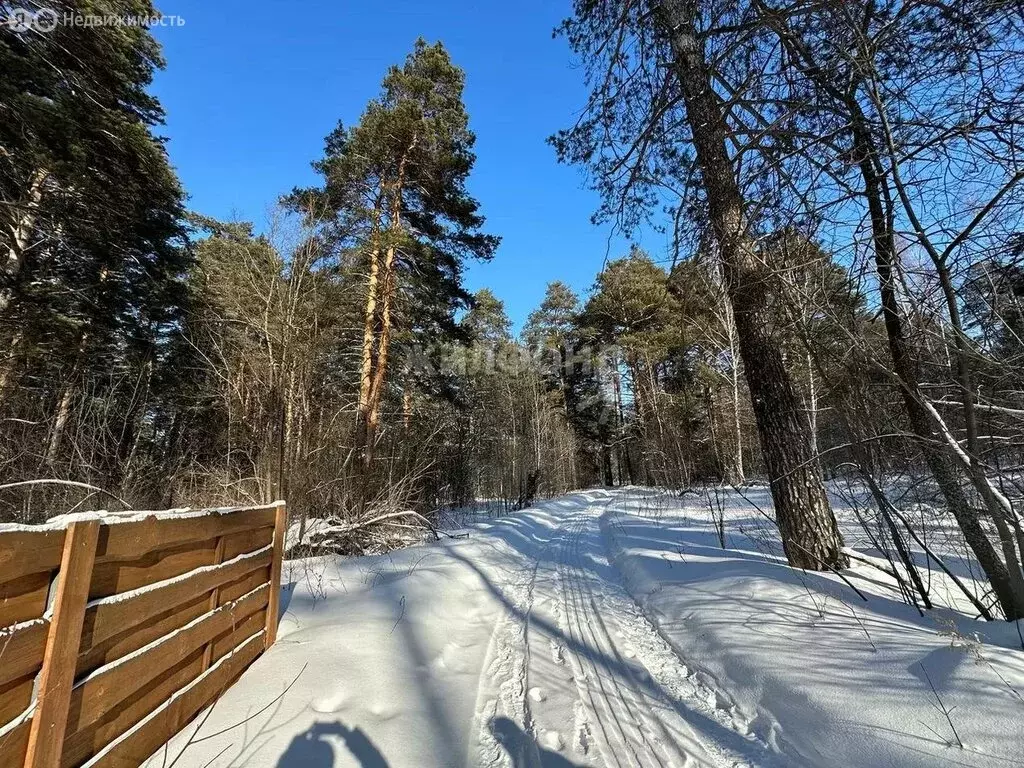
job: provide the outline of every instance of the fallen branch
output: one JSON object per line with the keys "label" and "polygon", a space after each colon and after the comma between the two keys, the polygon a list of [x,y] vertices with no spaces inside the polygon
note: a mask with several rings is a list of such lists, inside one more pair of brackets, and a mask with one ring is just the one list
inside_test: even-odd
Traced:
{"label": "fallen branch", "polygon": [[436,541],[440,539],[440,534],[434,525],[425,516],[413,511],[403,511],[401,512],[388,513],[367,520],[354,523],[348,523],[330,527],[325,533],[335,534],[336,533],[349,533],[361,530],[374,525],[386,523],[387,521],[405,517],[413,517],[419,520],[431,531]]}
{"label": "fallen branch", "polygon": [[861,556],[849,547],[845,547],[844,551],[851,559],[870,566],[895,579],[901,578],[896,572],[865,557]]}

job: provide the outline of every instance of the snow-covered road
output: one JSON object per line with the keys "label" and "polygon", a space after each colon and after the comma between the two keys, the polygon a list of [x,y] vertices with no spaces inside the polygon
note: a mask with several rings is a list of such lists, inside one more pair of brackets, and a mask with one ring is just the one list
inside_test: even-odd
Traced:
{"label": "snow-covered road", "polygon": [[763,750],[740,737],[728,713],[715,708],[712,698],[690,679],[686,666],[644,616],[626,592],[615,569],[609,563],[600,521],[612,497],[604,491],[566,498],[547,507],[553,516],[524,515],[514,524],[536,563],[509,591],[513,596],[495,630],[478,698],[471,764],[530,766],[564,766],[573,763],[624,768],[631,766],[716,766],[745,764],[747,755],[763,755]]}
{"label": "snow-covered road", "polygon": [[[549,767],[586,766],[741,766],[1016,765],[1024,743],[1024,657],[1011,646],[1006,624],[966,651],[876,586],[871,602],[863,604],[836,578],[786,569],[768,544],[755,547],[767,529],[752,522],[749,508],[732,511],[730,549],[712,547],[710,523],[673,496],[635,490],[594,490],[565,497],[522,512],[469,526],[469,538],[450,539],[375,558],[321,559],[290,564],[279,640],[214,707],[150,761],[149,766],[281,768],[479,766]],[[962,708],[955,722],[966,747],[953,747],[915,663],[932,664],[929,678],[946,705]],[[849,680],[837,685],[833,664],[850,668]]]}

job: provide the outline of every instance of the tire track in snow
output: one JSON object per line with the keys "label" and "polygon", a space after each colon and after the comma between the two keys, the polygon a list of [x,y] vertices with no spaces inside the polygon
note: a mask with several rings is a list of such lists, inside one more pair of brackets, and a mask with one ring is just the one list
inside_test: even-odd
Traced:
{"label": "tire track in snow", "polygon": [[[609,559],[602,523],[610,499],[568,516],[537,546],[532,563],[524,562],[522,570],[508,569],[501,580],[508,605],[492,632],[478,689],[468,764],[488,767],[540,768],[545,761],[536,734],[551,735],[537,724],[531,706],[531,640],[544,649],[533,665],[543,678],[545,665],[569,664],[577,697],[569,719],[574,730],[570,746],[582,764],[602,763],[609,768],[731,768],[781,765],[768,750],[738,723],[730,709],[719,704],[720,695],[693,679],[684,663],[632,598]],[[525,738],[503,746],[490,725],[503,716],[522,729]],[[556,559],[551,575],[554,591],[537,599],[539,568],[552,548]],[[540,616],[534,621],[534,601],[554,598],[557,629]],[[556,715],[537,698],[540,723]],[[542,687],[553,681],[538,679],[534,684]]]}
{"label": "tire track in snow", "polygon": [[611,533],[607,528],[615,524],[614,516],[622,513],[605,511],[598,519],[603,562],[608,562],[615,575],[616,593],[612,599],[618,604],[612,614],[619,616],[619,624],[626,638],[637,650],[637,656],[685,723],[692,720],[691,729],[719,764],[734,766],[760,766],[764,768],[790,768],[794,763],[792,757],[785,757],[763,738],[756,725],[741,716],[728,693],[703,680],[700,674],[691,668],[628,588],[609,547]]}
{"label": "tire track in snow", "polygon": [[575,646],[590,649],[589,653],[574,649],[570,650],[573,666],[577,673],[575,679],[580,697],[588,714],[587,721],[598,730],[601,736],[598,746],[605,763],[622,768],[623,764],[619,757],[619,750],[629,751],[634,764],[641,765],[640,758],[626,733],[620,716],[612,705],[612,699],[606,688],[606,679],[590,653],[604,653],[605,649],[595,642],[586,630],[587,611],[581,606],[582,597],[579,581],[578,567],[570,562],[575,553],[583,523],[581,519],[574,524],[570,537],[564,544],[563,565],[563,599],[570,638]]}
{"label": "tire track in snow", "polygon": [[[538,570],[544,553],[549,549],[552,535],[528,571],[528,578],[505,585],[505,594],[512,607],[506,607],[491,636],[485,658],[484,674],[479,681],[470,751],[468,764],[496,768],[500,766],[513,766],[517,768],[539,768],[541,764],[536,742],[528,693],[530,656],[529,638]],[[527,753],[512,757],[496,737],[490,725],[497,717],[504,717],[519,725],[528,737]]]}
{"label": "tire track in snow", "polygon": [[[563,568],[564,597],[573,645],[571,655],[581,673],[577,681],[580,696],[588,711],[591,727],[599,735],[598,748],[606,765],[621,768],[629,766],[659,766],[679,768],[692,764],[691,756],[680,744],[663,720],[674,714],[666,703],[653,701],[650,693],[644,689],[643,681],[650,678],[643,668],[635,668],[624,659],[597,606],[597,599],[608,609],[608,585],[598,583],[583,560],[585,534],[592,534],[597,519],[592,512],[575,520],[570,534],[564,543]],[[586,552],[593,559],[596,553]]]}

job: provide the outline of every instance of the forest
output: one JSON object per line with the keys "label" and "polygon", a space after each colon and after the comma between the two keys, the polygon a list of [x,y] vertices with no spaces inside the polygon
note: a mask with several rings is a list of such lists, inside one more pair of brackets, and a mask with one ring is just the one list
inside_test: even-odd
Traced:
{"label": "forest", "polygon": [[[219,506],[287,499],[293,521],[339,520],[346,534],[308,545],[355,553],[383,551],[448,510],[484,501],[502,513],[587,487],[736,488],[768,481],[786,558],[797,568],[839,572],[851,562],[824,488],[831,483],[867,489],[861,521],[910,604],[930,607],[929,571],[949,570],[933,545],[929,513],[948,519],[942,542],[975,563],[982,591],[963,585],[977,615],[994,620],[1024,618],[1024,12],[1010,0],[576,0],[556,35],[579,61],[590,99],[550,140],[552,160],[573,166],[601,198],[593,219],[630,233],[651,226],[671,240],[670,250],[586,254],[596,267],[587,292],[556,281],[516,333],[496,289],[467,290],[465,270],[500,255],[501,240],[470,191],[476,138],[463,96],[467,75],[443,42],[420,39],[388,70],[356,123],[337,125],[312,161],[319,184],[283,190],[268,222],[220,221],[191,208],[160,134],[165,112],[149,86],[164,62],[158,39],[144,26],[59,27],[47,34],[0,24],[0,521],[34,523],[70,511]],[[394,513],[415,513],[385,531],[371,523]],[[109,3],[153,15],[149,0]],[[918,546],[929,554],[926,568],[909,555]],[[71,0],[47,6],[81,11]]]}

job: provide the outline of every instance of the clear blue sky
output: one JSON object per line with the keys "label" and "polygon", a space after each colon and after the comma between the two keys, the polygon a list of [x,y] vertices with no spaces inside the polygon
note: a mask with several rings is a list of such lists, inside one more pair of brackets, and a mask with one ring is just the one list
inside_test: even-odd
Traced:
{"label": "clear blue sky", "polygon": [[[467,75],[466,100],[477,142],[478,161],[469,186],[481,203],[491,232],[504,238],[494,262],[470,267],[467,284],[472,291],[487,285],[503,300],[517,328],[541,299],[547,282],[561,278],[582,293],[589,288],[607,253],[613,258],[627,251],[622,238],[608,239],[612,229],[589,224],[597,202],[578,168],[558,165],[545,137],[572,123],[586,99],[581,73],[563,39],[552,40],[551,30],[569,12],[569,0],[521,0],[509,4],[483,0],[313,0],[296,4],[263,0],[157,0],[162,13],[184,17],[184,27],[157,29],[168,67],[157,76],[154,89],[166,109],[170,154],[196,211],[223,219],[240,218],[261,224],[278,196],[294,187],[316,182],[309,163],[322,154],[323,140],[339,119],[353,125],[368,100],[376,95],[388,65],[402,62],[417,36],[443,41]],[[665,251],[665,239],[651,235],[641,244],[657,257]]]}

